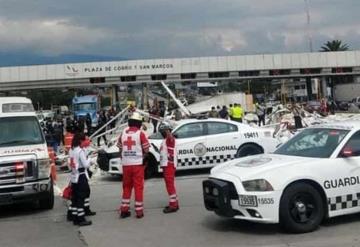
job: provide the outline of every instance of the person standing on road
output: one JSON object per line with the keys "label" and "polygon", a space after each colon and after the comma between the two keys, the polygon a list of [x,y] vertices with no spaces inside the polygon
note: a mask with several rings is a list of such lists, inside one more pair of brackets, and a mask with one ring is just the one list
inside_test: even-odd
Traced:
{"label": "person standing on road", "polygon": [[303,128],[302,121],[300,114],[301,114],[301,110],[299,109],[295,103],[296,102],[293,102],[291,108],[291,110],[293,114],[294,118],[295,128],[298,129]]}
{"label": "person standing on road", "polygon": [[169,124],[164,122],[159,128],[159,132],[160,132],[164,139],[161,145],[160,150],[160,165],[163,170],[163,174],[167,191],[169,196],[169,205],[164,208],[163,211],[165,213],[171,213],[175,212],[179,210],[179,206],[178,199],[175,186],[176,159],[176,147],[175,142],[176,144],[175,138],[172,133],[172,128]]}
{"label": "person standing on road", "polygon": [[85,216],[91,216],[97,214],[91,211],[88,206],[88,197],[90,193],[90,189],[88,181],[89,177],[87,169],[90,167],[90,160],[86,156],[85,150],[82,148],[87,145],[85,135],[82,133],[76,133],[73,138],[72,147],[70,151],[71,180],[72,192],[71,206],[69,207],[68,214],[68,220],[72,220],[75,225],[84,226],[90,225],[93,223],[85,218]]}
{"label": "person standing on road", "polygon": [[233,111],[234,107],[233,104],[230,104],[229,107],[228,111],[229,109],[229,114],[228,112],[231,121],[232,119],[233,121]]}
{"label": "person standing on road", "polygon": [[90,113],[87,113],[86,115],[85,122],[87,129],[87,134],[89,137],[92,133],[92,119],[90,115]]}
{"label": "person standing on road", "polygon": [[[84,202],[85,215],[90,215],[88,216],[96,215],[96,213],[91,211],[90,208],[90,192],[91,194],[90,185],[89,188],[86,194],[86,196]],[[85,140],[81,142],[80,148],[81,147],[84,151],[85,152],[87,159],[88,157],[90,152],[89,148],[91,144],[91,140],[86,136],[85,135]],[[88,180],[92,178],[93,174],[93,172],[90,168],[87,168],[87,175]]]}
{"label": "person standing on road", "polygon": [[240,109],[240,113],[241,119],[240,117],[240,122],[244,122],[243,121],[245,115],[245,111],[241,104],[239,102],[238,106]]}
{"label": "person standing on road", "polygon": [[66,133],[64,137],[64,145],[65,149],[67,155],[68,154],[71,148],[73,139],[74,136],[72,127],[70,125],[66,127]]}
{"label": "person standing on road", "polygon": [[143,118],[139,113],[135,112],[129,117],[128,123],[128,127],[124,130],[119,138],[117,146],[118,146],[121,155],[123,170],[123,189],[122,200],[120,208],[120,217],[123,218],[129,217],[131,214],[129,210],[130,208],[130,200],[133,187],[135,191],[135,211],[137,219],[144,217],[143,208],[144,173],[144,161],[149,151],[150,145],[145,133],[141,129]]}
{"label": "person standing on road", "polygon": [[149,113],[151,113],[149,114],[155,118],[153,118],[151,119],[152,125],[153,123],[154,128],[153,132],[155,133],[157,132],[157,128],[159,115],[159,109],[157,101],[156,101],[152,107]]}
{"label": "person standing on road", "polygon": [[56,154],[58,151],[59,146],[60,148],[61,142],[63,139],[62,133],[63,131],[61,126],[59,126],[57,122],[54,122],[53,130],[53,134],[55,142],[54,151]]}
{"label": "person standing on road", "polygon": [[328,107],[327,102],[324,97],[323,99],[322,97],[320,104],[320,114],[323,116],[327,116],[328,114]]}
{"label": "person standing on road", "polygon": [[224,105],[223,107],[219,112],[219,116],[223,119],[228,119],[229,117],[229,115],[227,107]]}
{"label": "person standing on road", "polygon": [[265,124],[265,108],[261,102],[261,104],[257,103],[255,104],[256,108],[256,113],[258,117],[258,126],[260,127],[262,122],[263,127]]}
{"label": "person standing on road", "polygon": [[214,105],[212,108],[211,106],[211,110],[208,115],[209,115],[210,118],[218,118],[219,116],[219,114],[217,110],[216,112]]}
{"label": "person standing on road", "polygon": [[[115,107],[111,107],[108,112],[109,116],[108,119],[109,121],[113,120],[116,116],[117,114],[114,108]],[[110,125],[110,129],[114,129],[116,125],[116,120],[112,121],[109,125]]]}
{"label": "person standing on road", "polygon": [[336,106],[335,102],[332,98],[329,108],[330,113],[333,115],[335,114]]}
{"label": "person standing on road", "polygon": [[219,113],[221,110],[221,108],[218,104],[216,107],[216,111]]}
{"label": "person standing on road", "polygon": [[102,130],[97,134],[103,134],[103,135],[102,136],[97,138],[97,144],[99,148],[101,143],[101,138],[103,138],[105,146],[106,144],[107,146],[107,140],[105,132],[106,132],[106,128],[103,128],[102,127],[106,124],[107,120],[104,112],[102,111],[99,112],[99,113],[97,129],[100,130],[98,129],[102,128]]}
{"label": "person standing on road", "polygon": [[234,104],[233,111],[232,109],[233,114],[232,116],[232,120],[238,122],[242,122],[242,118],[243,112],[242,108],[238,104]]}

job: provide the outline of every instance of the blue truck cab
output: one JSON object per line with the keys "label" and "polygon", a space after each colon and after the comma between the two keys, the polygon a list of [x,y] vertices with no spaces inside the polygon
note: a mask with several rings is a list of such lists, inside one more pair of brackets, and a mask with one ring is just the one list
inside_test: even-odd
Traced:
{"label": "blue truck cab", "polygon": [[82,96],[74,97],[72,101],[72,105],[74,117],[79,118],[86,118],[86,117],[89,112],[92,122],[92,127],[96,127],[98,123],[98,118],[97,113],[100,109],[100,104],[99,99],[97,95],[85,95],[87,96]]}

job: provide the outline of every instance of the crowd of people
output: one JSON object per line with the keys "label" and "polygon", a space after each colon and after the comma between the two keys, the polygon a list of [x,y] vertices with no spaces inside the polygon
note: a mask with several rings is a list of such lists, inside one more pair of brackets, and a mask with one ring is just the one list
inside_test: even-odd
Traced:
{"label": "crowd of people", "polygon": [[[94,127],[93,121],[89,113],[85,116],[77,117],[69,116],[59,117],[59,116],[53,119],[48,118],[41,124],[43,129],[48,146],[52,147],[55,153],[60,152],[59,147],[64,146],[65,148],[69,146],[69,144],[66,140],[66,133],[83,133],[88,137],[96,131],[100,129],[99,134],[103,133],[109,129],[113,129],[115,127],[116,121],[112,121],[107,128],[101,128],[110,121],[116,116],[117,112],[114,108],[111,108],[107,111],[102,110],[97,113],[97,123]],[[103,143],[107,144],[106,135],[103,135],[97,139],[97,145],[100,146],[102,138]]]}
{"label": "crowd of people", "polygon": [[153,117],[151,120],[152,123],[154,127],[154,132],[158,131],[157,130],[158,120],[159,117],[164,118],[165,116],[166,109],[164,104],[157,101],[157,99],[155,98],[152,106],[147,108],[149,108],[149,114]]}
{"label": "crowd of people", "polygon": [[[117,147],[118,145],[123,168],[123,186],[121,204],[119,210],[119,214],[122,219],[131,216],[130,205],[132,190],[134,190],[135,196],[135,210],[136,218],[140,218],[144,217],[144,207],[143,203],[144,193],[144,174],[148,159],[148,154],[150,145],[147,136],[141,128],[143,123],[143,118],[138,112],[132,112],[128,120],[128,127],[124,129],[118,139]],[[71,203],[68,208],[67,215],[68,220],[79,226],[86,226],[93,223],[85,217],[97,214],[90,209],[90,192],[89,179],[91,178],[90,161],[87,150],[90,144],[89,140],[83,132],[78,131],[73,135],[69,149],[69,154],[71,170],[70,180],[72,191]],[[169,199],[168,205],[164,207],[163,213],[173,213],[179,211],[179,204],[175,186],[176,157],[175,146],[176,141],[172,133],[172,127],[166,123],[159,126],[159,131],[164,139],[161,145],[160,152],[160,165],[163,171],[165,185],[168,193]]]}
{"label": "crowd of people", "polygon": [[[146,134],[142,129],[144,118],[139,113],[135,111],[135,107],[129,107],[128,127],[124,129],[118,139],[117,144],[122,162],[123,177],[121,203],[119,209],[120,218],[126,218],[131,216],[130,207],[132,190],[134,190],[135,196],[135,216],[140,219],[144,217],[144,181],[145,171],[149,158],[149,150],[150,144]],[[89,170],[91,163],[88,157],[87,148],[90,144],[89,139],[86,138],[85,129],[90,129],[91,134],[91,124],[84,120],[75,121],[70,121],[66,124],[67,132],[64,137],[64,143],[70,158],[71,173],[70,177],[72,192],[71,205],[69,206],[67,215],[68,220],[79,226],[85,226],[93,223],[84,217],[97,214],[90,209],[90,192],[89,179],[91,176],[91,170]],[[164,207],[163,212],[168,213],[178,212],[179,208],[179,203],[175,185],[176,157],[176,140],[172,133],[172,127],[164,122],[157,128],[163,138],[160,150],[160,165],[163,170],[164,180],[168,195],[168,205]],[[228,106],[218,107],[211,107],[211,111],[208,113],[208,117],[217,118],[230,119],[238,122],[242,122],[245,113],[240,103],[235,103]],[[255,112],[259,120],[258,122],[259,126],[265,124],[266,109],[263,103],[255,103]],[[291,110],[294,114],[295,124],[297,128],[301,128],[301,111],[296,104],[292,104]],[[59,121],[45,127],[60,135],[55,138],[57,142],[62,136],[59,129],[64,128]],[[99,112],[99,122],[97,129],[112,119],[103,112]],[[160,108],[155,104],[150,110],[150,114],[156,117],[163,117],[165,111],[162,113]],[[155,131],[159,122],[155,117],[152,121]],[[72,134],[71,138],[67,134]],[[108,142],[105,137],[104,142]]]}
{"label": "crowd of people", "polygon": [[[210,111],[208,113],[208,117],[213,118],[220,118],[234,121],[242,123],[245,115],[245,111],[241,104],[239,103],[233,103],[235,104],[230,104],[228,108],[225,104],[222,108],[219,106],[216,107],[212,106]],[[263,103],[258,103],[258,101],[255,105],[256,116],[257,114],[258,118],[258,126],[265,125],[265,121],[266,109]]]}

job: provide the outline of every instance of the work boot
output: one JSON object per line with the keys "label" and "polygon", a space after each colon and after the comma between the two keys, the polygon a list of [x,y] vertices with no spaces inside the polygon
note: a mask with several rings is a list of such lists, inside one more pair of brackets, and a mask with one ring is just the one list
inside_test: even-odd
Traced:
{"label": "work boot", "polygon": [[136,218],[140,219],[144,217],[144,213],[142,212],[136,212]]}
{"label": "work boot", "polygon": [[85,212],[85,216],[92,216],[96,215],[96,212],[89,210],[88,210]]}
{"label": "work boot", "polygon": [[68,211],[67,214],[67,221],[73,221],[74,219],[74,218],[71,211]]}
{"label": "work boot", "polygon": [[120,214],[120,218],[127,218],[131,216],[131,214],[128,210],[127,212],[121,212]]}
{"label": "work boot", "polygon": [[78,224],[77,225],[81,227],[82,226],[87,226],[92,224],[92,221],[88,220],[83,220],[85,221],[78,222]]}
{"label": "work boot", "polygon": [[179,207],[173,207],[167,206],[163,209],[163,213],[165,213],[165,214],[177,212],[179,209]]}

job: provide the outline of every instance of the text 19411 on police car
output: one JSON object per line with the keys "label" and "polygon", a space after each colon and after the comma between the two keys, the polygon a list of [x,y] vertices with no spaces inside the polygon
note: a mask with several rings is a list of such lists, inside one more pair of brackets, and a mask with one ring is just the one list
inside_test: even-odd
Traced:
{"label": "text 19411 on police car", "polygon": [[244,137],[248,139],[251,138],[258,138],[259,136],[260,135],[256,132],[247,132],[249,133],[244,133]]}

